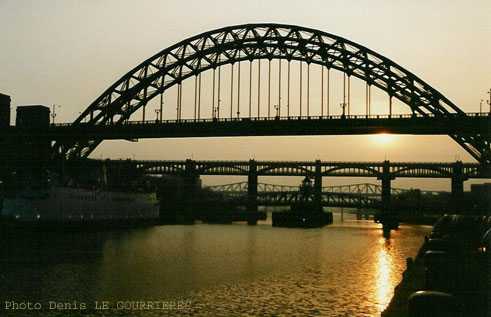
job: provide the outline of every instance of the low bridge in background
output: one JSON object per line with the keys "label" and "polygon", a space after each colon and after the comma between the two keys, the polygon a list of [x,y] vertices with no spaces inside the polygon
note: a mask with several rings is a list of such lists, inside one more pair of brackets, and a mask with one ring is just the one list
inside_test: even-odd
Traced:
{"label": "low bridge in background", "polygon": [[[237,175],[247,176],[247,205],[252,215],[256,213],[260,195],[258,177],[263,176],[299,176],[313,178],[313,199],[320,204],[324,195],[323,184],[323,177],[373,177],[381,181],[381,185],[376,188],[371,188],[376,192],[380,192],[380,208],[384,210],[389,208],[392,192],[391,181],[398,177],[409,178],[447,178],[451,180],[451,188],[452,202],[456,210],[460,210],[463,199],[464,180],[472,179],[489,178],[489,171],[480,164],[476,163],[464,163],[459,161],[452,163],[415,163],[382,161],[384,162],[324,162],[320,160],[312,161],[289,161],[281,162],[248,160],[250,161],[196,161],[192,160],[180,161],[133,161],[119,161],[128,164],[132,164],[139,174],[148,175],[179,175],[189,179],[197,179],[202,175]],[[294,199],[293,194],[287,195],[278,193],[269,195],[271,200],[285,201],[289,199]],[[366,205],[373,204],[367,199]],[[119,162],[111,161],[113,165]],[[329,200],[327,196],[323,200]]]}
{"label": "low bridge in background", "polygon": [[[380,208],[382,199],[382,186],[369,183],[356,184],[336,186],[322,186],[321,201],[322,206],[337,207],[368,208]],[[300,186],[293,186],[272,184],[258,183],[257,196],[257,204],[263,206],[289,206],[301,199]],[[209,186],[204,188],[215,192],[220,193],[229,198],[238,204],[245,204],[247,199],[248,187],[248,182],[237,182],[237,183]],[[396,188],[391,188],[391,196],[409,192],[411,190]],[[442,192],[438,191],[419,191],[425,195],[436,195]]]}

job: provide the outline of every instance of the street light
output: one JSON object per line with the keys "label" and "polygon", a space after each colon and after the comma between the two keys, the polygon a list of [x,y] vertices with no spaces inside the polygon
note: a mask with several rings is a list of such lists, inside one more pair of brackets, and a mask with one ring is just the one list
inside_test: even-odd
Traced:
{"label": "street light", "polygon": [[482,102],[485,101],[481,99],[480,104],[480,112],[478,113],[482,114]]}
{"label": "street light", "polygon": [[490,96],[488,100],[487,101],[487,102],[489,106],[489,111],[491,114],[491,88],[488,92],[488,93]]}
{"label": "street light", "polygon": [[159,114],[161,110],[159,109],[155,109],[156,117],[156,122],[160,121],[159,120]]}
{"label": "street light", "polygon": [[163,95],[161,92],[160,97],[160,121],[162,121],[163,109],[164,103],[163,99]]}
{"label": "street light", "polygon": [[52,121],[53,125],[55,122],[55,118],[57,115],[55,111],[56,107],[61,108],[61,106],[53,104],[52,107],[52,114],[51,112]]}
{"label": "street light", "polygon": [[218,103],[216,111],[217,112],[216,116],[218,120],[219,119],[220,113],[220,105],[221,99],[218,99]]}
{"label": "street light", "polygon": [[343,109],[342,116],[340,117],[345,118],[345,111],[347,104],[348,103],[342,102],[344,103],[340,103],[340,107],[342,108],[342,111]]}

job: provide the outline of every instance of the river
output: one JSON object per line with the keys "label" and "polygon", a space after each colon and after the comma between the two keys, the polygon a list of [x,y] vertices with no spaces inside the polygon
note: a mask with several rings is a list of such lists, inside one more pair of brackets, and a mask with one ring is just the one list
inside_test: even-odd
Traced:
{"label": "river", "polygon": [[62,316],[69,312],[74,315],[119,316],[197,315],[206,316],[268,315],[378,316],[388,304],[406,266],[406,258],[415,256],[430,230],[428,226],[402,226],[387,239],[382,236],[380,226],[368,220],[356,220],[355,215],[345,214],[334,214],[334,224],[317,229],[272,228],[270,220],[262,221],[256,226],[248,226],[241,223],[229,225],[197,224],[190,226],[159,226],[125,230],[40,236],[19,239],[1,253],[0,315],[24,316],[41,315]]}

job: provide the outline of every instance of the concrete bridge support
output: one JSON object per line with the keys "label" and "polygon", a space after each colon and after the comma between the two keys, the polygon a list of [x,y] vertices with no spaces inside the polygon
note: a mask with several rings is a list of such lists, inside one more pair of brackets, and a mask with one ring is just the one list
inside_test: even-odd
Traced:
{"label": "concrete bridge support", "polygon": [[322,209],[322,177],[321,162],[320,160],[316,160],[315,164],[314,185],[314,203],[315,207],[318,211]]}
{"label": "concrete bridge support", "polygon": [[199,175],[196,169],[196,162],[190,159],[186,160],[184,176],[183,192],[182,211],[182,222],[187,223],[193,223],[196,218],[196,194],[197,186],[199,186]]}
{"label": "concrete bridge support", "polygon": [[461,160],[454,163],[451,182],[452,209],[453,212],[457,213],[462,212],[464,205],[464,182],[466,179],[463,174],[463,168]]}
{"label": "concrete bridge support", "polygon": [[396,214],[393,213],[395,212],[391,207],[391,182],[394,178],[390,173],[390,163],[387,159],[383,163],[383,169],[382,174],[379,178],[382,182],[382,200],[381,221],[385,230],[390,230],[398,227],[399,220]]}
{"label": "concrete bridge support", "polygon": [[248,225],[256,225],[258,216],[257,201],[258,183],[257,164],[255,160],[250,160],[249,163],[248,186],[248,198],[247,213],[248,211],[247,219]]}

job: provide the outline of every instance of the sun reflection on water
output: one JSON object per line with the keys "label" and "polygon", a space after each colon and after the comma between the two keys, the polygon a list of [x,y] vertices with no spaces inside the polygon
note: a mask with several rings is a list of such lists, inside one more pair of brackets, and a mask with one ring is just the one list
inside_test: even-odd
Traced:
{"label": "sun reflection on water", "polygon": [[377,299],[377,305],[379,309],[383,310],[388,304],[393,294],[394,281],[392,281],[391,274],[393,264],[392,261],[392,257],[389,251],[390,245],[390,241],[383,238],[378,239],[379,245],[379,249],[377,254],[376,271],[376,286],[375,284]]}

